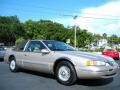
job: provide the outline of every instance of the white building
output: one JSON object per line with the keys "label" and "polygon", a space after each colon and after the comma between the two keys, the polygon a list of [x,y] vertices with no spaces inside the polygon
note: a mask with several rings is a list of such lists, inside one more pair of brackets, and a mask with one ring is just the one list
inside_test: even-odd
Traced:
{"label": "white building", "polygon": [[93,50],[97,48],[106,48],[108,46],[108,42],[107,39],[99,39],[101,40],[96,40],[98,41],[93,42],[89,45],[87,45],[87,47]]}
{"label": "white building", "polygon": [[100,47],[98,48],[102,47],[106,47],[108,45],[108,41],[105,39],[101,39],[97,41],[96,43],[97,47]]}

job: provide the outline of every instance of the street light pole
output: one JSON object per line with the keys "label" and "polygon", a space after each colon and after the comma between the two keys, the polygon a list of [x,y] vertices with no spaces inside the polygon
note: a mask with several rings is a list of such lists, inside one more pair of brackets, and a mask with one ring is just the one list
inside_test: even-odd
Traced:
{"label": "street light pole", "polygon": [[76,49],[76,20],[78,16],[74,16],[73,18],[75,23],[74,26],[74,46]]}

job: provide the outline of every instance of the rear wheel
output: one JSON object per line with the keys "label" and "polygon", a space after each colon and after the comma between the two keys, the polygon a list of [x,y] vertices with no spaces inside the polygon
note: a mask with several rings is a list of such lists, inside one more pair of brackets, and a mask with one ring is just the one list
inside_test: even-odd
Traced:
{"label": "rear wheel", "polygon": [[9,65],[10,71],[15,72],[17,72],[19,68],[18,67],[16,63],[16,61],[14,57],[13,56],[10,60],[10,61]]}
{"label": "rear wheel", "polygon": [[71,63],[64,61],[60,62],[57,66],[56,71],[56,77],[58,82],[64,85],[71,85],[75,83],[77,79],[76,73],[74,67]]}

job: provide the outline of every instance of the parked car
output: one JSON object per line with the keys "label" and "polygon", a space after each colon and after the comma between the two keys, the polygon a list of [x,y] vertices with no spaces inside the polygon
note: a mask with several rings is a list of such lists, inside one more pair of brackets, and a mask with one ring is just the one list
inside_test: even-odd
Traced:
{"label": "parked car", "polygon": [[78,51],[77,51],[71,46],[65,43],[53,40],[30,40],[30,41],[19,43],[13,51],[10,51],[5,54],[5,59],[4,57],[5,62],[9,64],[9,67],[12,72],[16,72],[17,71],[21,68],[38,71],[44,73],[54,74],[55,75],[58,82],[65,85],[71,85],[75,83],[77,79],[82,78],[86,79],[103,78],[108,78],[116,76],[117,73],[119,68],[118,64],[111,58],[102,55],[92,54],[94,53],[89,53]]}
{"label": "parked car", "polygon": [[0,60],[3,60],[4,58],[4,56],[6,51],[4,47],[2,46],[0,46]]}
{"label": "parked car", "polygon": [[103,55],[111,57],[116,60],[119,60],[119,52],[117,50],[113,49],[104,49],[102,53]]}

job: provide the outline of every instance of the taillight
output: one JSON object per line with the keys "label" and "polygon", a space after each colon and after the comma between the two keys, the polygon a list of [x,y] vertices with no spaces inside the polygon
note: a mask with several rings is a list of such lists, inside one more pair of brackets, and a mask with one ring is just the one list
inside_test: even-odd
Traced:
{"label": "taillight", "polygon": [[116,52],[114,52],[114,54],[119,54]]}
{"label": "taillight", "polygon": [[108,54],[105,52],[103,52],[103,54]]}

